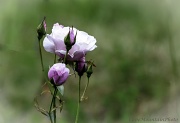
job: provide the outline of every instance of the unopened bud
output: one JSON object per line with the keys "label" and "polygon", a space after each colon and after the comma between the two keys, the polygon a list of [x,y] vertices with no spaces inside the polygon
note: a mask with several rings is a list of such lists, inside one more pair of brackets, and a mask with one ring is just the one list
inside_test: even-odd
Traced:
{"label": "unopened bud", "polygon": [[81,76],[85,73],[83,72],[86,72],[86,68],[85,57],[82,57],[79,62],[78,60],[75,65],[75,71],[79,74],[77,75]]}
{"label": "unopened bud", "polygon": [[65,64],[61,63],[57,63],[55,64],[49,69],[48,73],[48,77],[51,83],[57,86],[59,86],[65,83],[67,79],[69,76],[69,71],[70,71],[66,66]]}
{"label": "unopened bud", "polygon": [[46,27],[45,16],[43,20],[38,26],[37,29],[37,35],[39,40],[41,40],[41,39],[46,33]]}
{"label": "unopened bud", "polygon": [[87,77],[90,78],[90,77],[93,72],[92,68],[93,64],[91,61],[90,63],[88,63],[87,69],[86,74],[87,72]]}
{"label": "unopened bud", "polygon": [[76,40],[77,30],[75,35],[74,33],[73,26],[71,30],[69,27],[69,31],[66,37],[65,38],[64,42],[66,46],[67,51],[69,51],[76,42]]}

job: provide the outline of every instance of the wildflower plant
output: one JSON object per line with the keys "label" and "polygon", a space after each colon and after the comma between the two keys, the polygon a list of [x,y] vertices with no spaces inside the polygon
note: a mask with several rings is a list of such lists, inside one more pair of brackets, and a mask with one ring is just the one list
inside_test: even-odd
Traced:
{"label": "wildflower plant", "polygon": [[[49,117],[51,123],[56,123],[56,110],[60,108],[60,112],[62,111],[64,103],[63,97],[64,91],[64,86],[63,86],[67,81],[69,76],[73,76],[76,77],[76,72],[79,78],[78,87],[78,98],[77,111],[75,121],[75,123],[78,123],[79,112],[80,108],[80,103],[85,99],[85,94],[89,84],[89,79],[91,75],[93,72],[92,68],[95,66],[92,60],[88,61],[86,61],[86,54],[90,51],[94,50],[97,46],[96,45],[96,39],[92,36],[83,31],[80,31],[72,26],[73,27],[64,27],[64,26],[59,24],[59,23],[54,24],[52,30],[51,34],[46,34],[46,26],[45,17],[42,22],[40,24],[37,29],[37,34],[39,46],[40,58],[41,58],[42,72],[44,72],[44,68],[41,49],[41,40],[44,36],[43,42],[43,46],[46,51],[51,53],[55,55],[53,65],[49,68],[48,75],[44,74],[47,79],[45,83],[46,84],[47,84],[49,88],[48,89],[50,90],[43,90],[40,95],[41,95],[48,92],[52,95],[52,99],[50,104],[49,105],[49,110],[47,111],[41,107],[37,101],[38,97],[37,96],[34,100],[36,109],[46,116]],[[83,92],[81,96],[81,78],[84,74],[85,72],[88,80]],[[73,71],[71,72],[70,71],[69,67],[71,67]],[[75,73],[73,74],[69,74],[71,73]]]}

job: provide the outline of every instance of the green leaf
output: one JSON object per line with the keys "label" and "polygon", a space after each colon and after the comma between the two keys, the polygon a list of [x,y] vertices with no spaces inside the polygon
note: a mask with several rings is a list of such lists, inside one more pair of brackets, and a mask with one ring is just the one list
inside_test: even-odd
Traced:
{"label": "green leaf", "polygon": [[57,86],[58,90],[61,94],[63,97],[64,91],[64,86],[62,84],[61,86]]}

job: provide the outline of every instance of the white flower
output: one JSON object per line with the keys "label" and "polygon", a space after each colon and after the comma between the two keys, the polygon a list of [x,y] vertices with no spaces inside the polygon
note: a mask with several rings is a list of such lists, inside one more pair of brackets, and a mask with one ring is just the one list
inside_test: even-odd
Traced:
{"label": "white flower", "polygon": [[[70,27],[63,27],[63,26],[56,23],[53,27],[51,35],[47,34],[43,42],[44,49],[48,52],[55,53],[59,56],[59,57],[64,58],[64,57],[66,53],[66,47],[64,43],[64,39],[68,34],[70,29],[71,30],[73,29]],[[87,52],[94,50],[97,46],[95,45],[96,41],[96,39],[92,36],[88,35],[86,32],[77,30],[77,29],[73,27],[74,34],[76,34],[77,32],[76,38],[76,42],[69,51],[68,53],[67,60],[72,61],[77,61],[83,57],[84,57]]]}

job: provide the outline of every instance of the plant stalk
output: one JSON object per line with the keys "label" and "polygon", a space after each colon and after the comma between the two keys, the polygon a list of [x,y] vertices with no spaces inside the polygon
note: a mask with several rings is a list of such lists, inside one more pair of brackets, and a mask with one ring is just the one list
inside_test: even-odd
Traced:
{"label": "plant stalk", "polygon": [[81,80],[81,76],[79,76],[79,93],[78,97],[79,95],[78,99],[78,103],[77,110],[75,123],[78,123],[79,114],[80,106],[81,99],[80,98],[80,91],[81,87],[80,89]]}
{"label": "plant stalk", "polygon": [[[52,120],[52,114],[51,116],[52,107],[55,108],[56,106],[56,99],[57,91],[57,87],[54,86],[55,89],[54,92],[51,103],[49,111],[49,114],[51,122],[52,123],[56,123],[56,108],[53,112],[54,118],[54,120]],[[53,121],[54,121],[55,122],[53,122]]]}
{"label": "plant stalk", "polygon": [[40,39],[38,42],[39,46],[39,50],[41,62],[42,70],[44,73],[44,68],[42,55],[41,46]]}
{"label": "plant stalk", "polygon": [[56,62],[56,55],[55,53],[54,60],[54,65]]}
{"label": "plant stalk", "polygon": [[88,81],[83,92],[82,96],[81,97],[81,101],[83,101],[84,97],[88,87],[89,83],[89,79],[88,77]]}

